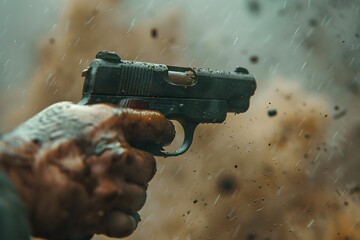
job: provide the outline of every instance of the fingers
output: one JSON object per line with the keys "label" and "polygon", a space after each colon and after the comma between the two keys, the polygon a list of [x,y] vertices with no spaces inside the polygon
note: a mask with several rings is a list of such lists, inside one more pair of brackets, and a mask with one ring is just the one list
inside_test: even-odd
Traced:
{"label": "fingers", "polygon": [[109,214],[104,221],[103,230],[101,233],[103,233],[110,237],[115,237],[119,238],[121,237],[125,237],[129,235],[135,230],[137,226],[137,222],[135,218],[131,215],[126,214],[120,211],[116,211]]}
{"label": "fingers", "polygon": [[133,148],[131,148],[127,157],[126,161],[125,180],[128,182],[135,183],[143,186],[147,186],[148,182],[152,179],[156,172],[156,162],[154,157],[150,153]]}
{"label": "fingers", "polygon": [[[107,203],[103,201],[99,203],[105,207],[111,208],[107,211],[97,211],[97,213],[103,212],[104,216],[97,219],[102,219],[96,227],[96,233],[104,234],[110,237],[124,237],[129,235],[135,230],[140,219],[134,217],[144,204],[146,199],[146,194],[145,189],[135,184],[129,184],[127,183],[118,188],[118,196],[111,201]],[[95,216],[90,219],[93,219],[100,216]],[[95,204],[98,206],[100,204]]]}
{"label": "fingers", "polygon": [[147,186],[148,182],[152,179],[156,171],[156,162],[154,157],[149,153],[127,146],[126,148],[116,149],[107,150],[100,155],[96,157],[92,156],[87,160],[91,173],[94,177],[98,178],[102,176],[110,176],[115,178],[122,179],[128,182],[137,184],[141,186]]}
{"label": "fingers", "polygon": [[[69,239],[69,235],[76,236],[85,236],[95,234],[104,234],[110,237],[115,237],[119,238],[128,236],[135,230],[140,220],[138,219],[137,214],[128,214],[122,211],[113,211],[101,216],[97,216],[98,214],[93,215],[89,214],[86,218],[82,220],[80,227],[76,227],[77,230],[73,229],[72,231],[68,231],[63,239]],[[77,234],[69,234],[69,232],[73,232]],[[74,226],[79,223],[77,222],[72,225]],[[94,221],[95,218],[98,221]]]}
{"label": "fingers", "polygon": [[[130,235],[137,226],[137,220],[132,216],[143,207],[146,199],[146,190],[148,183],[154,176],[156,169],[156,163],[154,158],[151,154],[132,147],[150,143],[165,145],[173,140],[175,133],[174,125],[158,112],[116,108],[104,105],[84,106],[75,105],[67,103],[67,111],[66,118],[71,120],[71,134],[66,136],[71,139],[76,137],[76,146],[82,149],[86,158],[85,165],[87,175],[75,174],[77,182],[83,183],[86,189],[93,194],[89,195],[87,201],[83,201],[84,217],[85,232],[94,232],[103,233],[112,237],[124,237]],[[87,144],[77,144],[81,140]],[[83,133],[80,137],[76,136],[79,132]],[[70,124],[64,120],[61,124]],[[67,130],[70,126],[65,126]],[[86,176],[87,181],[83,180]],[[76,171],[81,173],[85,171]]]}
{"label": "fingers", "polygon": [[[98,195],[95,193],[87,204],[86,210],[81,213],[85,214],[81,218],[81,226],[75,227],[75,229],[84,229],[81,231],[87,234],[96,233],[105,234],[111,237],[124,237],[130,235],[135,229],[140,219],[139,217],[136,218],[137,213],[144,205],[146,198],[145,188],[135,184],[128,183],[117,181],[114,178],[111,183],[116,184],[116,190],[114,195],[110,198],[101,194]],[[108,184],[109,180],[104,180],[105,184]],[[78,219],[79,215],[77,215],[75,219]]]}
{"label": "fingers", "polygon": [[162,145],[166,145],[170,143],[174,139],[175,135],[175,130],[174,125],[159,112],[144,110],[137,110],[126,108],[114,108],[107,105],[99,105],[91,106],[94,111],[104,115],[109,116],[107,113],[111,110],[112,116],[105,118],[101,125],[106,128],[117,129],[121,130],[124,135],[126,140],[131,144],[138,145],[142,143],[154,143]]}
{"label": "fingers", "polygon": [[131,213],[132,214],[137,212],[144,206],[146,199],[146,193],[144,188],[139,186],[139,185],[127,183],[128,184],[124,184],[123,188],[119,190],[118,197],[116,197],[112,203],[113,207],[113,209],[118,210],[120,210],[127,213]]}
{"label": "fingers", "polygon": [[[114,179],[110,180],[109,179],[100,180],[98,187],[96,188],[93,205],[95,205],[97,210],[106,212],[108,211],[119,210],[123,211],[127,213],[134,213],[140,210],[143,206],[145,202],[146,198],[146,191],[145,187],[140,186],[136,184],[128,183]],[[107,188],[109,184],[112,184],[113,186],[111,191],[107,191],[107,194],[100,190],[102,188]]]}
{"label": "fingers", "polygon": [[146,152],[129,147],[120,151],[113,150],[104,152],[96,161],[92,161],[93,177],[97,178],[97,185],[94,192],[98,200],[97,206],[104,209],[110,209],[122,210],[128,213],[133,213],[139,211],[145,202],[146,196],[146,189],[149,181],[151,180],[155,173],[156,167],[156,162],[153,156]]}

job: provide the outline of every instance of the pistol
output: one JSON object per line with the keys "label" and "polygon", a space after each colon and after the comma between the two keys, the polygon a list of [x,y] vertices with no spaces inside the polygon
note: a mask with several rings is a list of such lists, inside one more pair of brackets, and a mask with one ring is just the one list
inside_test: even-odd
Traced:
{"label": "pistol", "polygon": [[200,123],[222,123],[225,119],[228,112],[239,113],[245,112],[249,109],[250,99],[256,89],[256,83],[254,78],[245,68],[237,67],[234,72],[213,70],[205,68],[197,68],[170,66],[161,64],[122,60],[116,53],[107,51],[100,51],[81,76],[85,77],[83,89],[82,98],[79,103],[85,105],[99,103],[106,103],[126,107],[159,111],[167,118],[178,121],[184,129],[184,139],[180,148],[173,152],[166,152],[162,147],[157,145],[143,147],[155,156],[178,156],[188,150],[192,142],[195,129]]}

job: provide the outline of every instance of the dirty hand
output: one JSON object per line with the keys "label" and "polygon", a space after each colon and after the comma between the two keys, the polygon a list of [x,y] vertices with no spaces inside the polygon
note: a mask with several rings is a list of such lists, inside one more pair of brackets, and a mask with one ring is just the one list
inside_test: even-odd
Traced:
{"label": "dirty hand", "polygon": [[0,166],[8,175],[14,184],[27,207],[33,235],[43,237],[57,239],[66,239],[70,236],[82,236],[96,233],[103,234],[113,237],[123,237],[133,233],[140,219],[137,213],[145,203],[147,185],[154,175],[156,167],[154,157],[150,154],[136,148],[146,144],[166,145],[172,141],[175,131],[172,123],[156,112],[142,110],[118,109],[105,105],[83,106],[77,105],[67,102],[62,102],[51,106],[23,124],[12,132],[4,136],[0,144],[2,155],[0,155]]}

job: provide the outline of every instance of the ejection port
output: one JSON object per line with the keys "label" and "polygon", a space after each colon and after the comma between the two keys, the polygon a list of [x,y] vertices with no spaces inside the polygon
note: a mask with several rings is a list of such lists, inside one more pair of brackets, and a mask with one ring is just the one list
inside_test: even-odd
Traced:
{"label": "ejection port", "polygon": [[176,85],[191,86],[195,84],[196,84],[196,75],[194,71],[190,69],[187,69],[189,70],[183,72],[181,71],[169,71],[168,74],[169,82]]}

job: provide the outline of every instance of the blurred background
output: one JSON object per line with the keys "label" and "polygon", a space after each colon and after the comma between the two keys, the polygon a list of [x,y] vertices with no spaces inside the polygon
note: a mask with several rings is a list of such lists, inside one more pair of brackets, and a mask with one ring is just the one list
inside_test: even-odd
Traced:
{"label": "blurred background", "polygon": [[[145,0],[141,1],[119,0],[0,0],[0,132],[5,132],[52,103],[65,100],[78,101],[81,97],[82,83],[81,72],[101,49],[115,51],[125,59],[195,67],[203,67],[233,71],[237,65],[245,67],[257,78],[258,88],[248,111],[240,115],[229,115],[225,123],[218,125],[205,125],[198,127],[191,150],[178,158],[158,159],[158,173],[150,185],[147,203],[141,212],[142,220],[134,234],[127,239],[284,239],[360,239],[360,31],[360,2],[356,0],[230,0],[226,1],[204,0]],[[93,239],[106,239],[103,235]]]}

